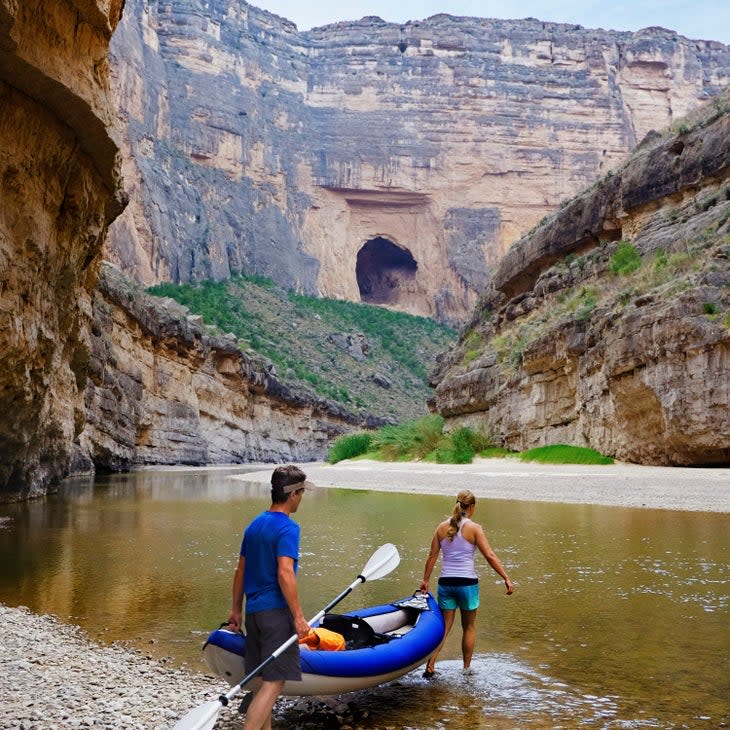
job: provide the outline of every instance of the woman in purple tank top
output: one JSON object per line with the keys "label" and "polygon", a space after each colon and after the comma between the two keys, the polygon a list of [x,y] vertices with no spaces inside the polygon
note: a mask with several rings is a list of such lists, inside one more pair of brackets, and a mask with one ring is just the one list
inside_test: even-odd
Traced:
{"label": "woman in purple tank top", "polygon": [[440,552],[443,552],[442,571],[438,583],[438,603],[445,620],[445,634],[442,642],[428,661],[423,676],[430,679],[434,674],[436,660],[453,625],[456,609],[460,610],[462,629],[462,651],[464,670],[469,671],[475,644],[476,633],[475,628],[477,609],[479,605],[479,587],[474,558],[478,548],[489,564],[504,580],[508,595],[513,594],[513,585],[503,566],[491,547],[481,526],[472,520],[476,502],[474,495],[468,489],[459,492],[452,516],[438,525],[433,537],[424,570],[424,576],[420,586],[421,591],[428,591],[430,577]]}

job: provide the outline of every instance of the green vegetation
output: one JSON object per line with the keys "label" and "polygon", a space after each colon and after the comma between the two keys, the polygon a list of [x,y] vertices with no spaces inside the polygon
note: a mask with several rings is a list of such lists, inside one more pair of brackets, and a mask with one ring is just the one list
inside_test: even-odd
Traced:
{"label": "green vegetation", "polygon": [[525,348],[534,338],[537,325],[534,320],[528,319],[517,327],[509,330],[503,334],[495,336],[490,340],[489,345],[497,354],[497,360],[503,373],[507,376],[514,374],[521,365]]}
{"label": "green vegetation", "polygon": [[641,257],[637,248],[632,244],[626,241],[620,241],[616,250],[609,262],[609,270],[616,275],[625,276],[639,269],[641,265]]}
{"label": "green vegetation", "polygon": [[384,426],[372,434],[362,433],[344,435],[335,440],[330,447],[326,461],[333,464],[343,460],[361,457],[386,461],[426,461],[440,463],[460,464],[471,463],[475,455],[485,458],[517,457],[525,461],[538,461],[544,463],[611,464],[614,460],[591,449],[566,445],[547,446],[520,453],[492,445],[488,436],[465,426],[447,433],[443,432],[444,420],[440,415],[431,415],[396,426]]}
{"label": "green vegetation", "polygon": [[479,456],[483,458],[504,458],[517,457],[519,456],[518,452],[511,451],[502,447],[491,446],[483,449],[479,452]]}
{"label": "green vegetation", "polygon": [[467,427],[463,427],[442,436],[435,449],[426,457],[426,461],[432,461],[436,463],[447,463],[460,464],[471,463],[475,455],[490,446],[487,437]]}
{"label": "green vegetation", "polygon": [[364,304],[314,298],[286,292],[267,278],[238,276],[227,282],[202,282],[194,284],[162,284],[148,289],[152,295],[172,298],[199,316],[217,333],[233,333],[243,351],[272,368],[275,375],[291,388],[304,390],[344,405],[350,410],[396,422],[416,418],[426,412],[425,403],[432,393],[425,381],[436,355],[446,349],[455,337],[455,331],[431,320]]}
{"label": "green vegetation", "polygon": [[367,453],[370,450],[372,441],[372,434],[367,432],[358,432],[356,433],[344,435],[336,439],[332,444],[328,453],[327,461],[333,464],[346,459],[352,459]]}
{"label": "green vegetation", "polygon": [[434,450],[442,437],[444,420],[440,415],[429,415],[415,421],[408,422],[395,426],[385,426],[381,428],[373,435],[372,450],[385,460],[395,461],[400,460],[424,459]]}
{"label": "green vegetation", "polygon": [[551,464],[589,464],[596,465],[611,464],[615,461],[610,457],[605,456],[592,449],[562,444],[552,445],[534,448],[519,454],[520,460],[524,461]]}
{"label": "green vegetation", "polygon": [[437,463],[470,463],[475,455],[489,446],[489,441],[485,436],[465,427],[460,428],[450,433],[443,432],[444,420],[440,415],[431,415],[398,425],[387,425],[374,432],[369,443],[361,438],[361,434],[345,435],[335,440],[329,450],[327,460],[331,463],[336,463],[345,458],[354,458],[361,456],[388,461],[409,461],[413,460],[430,461]]}
{"label": "green vegetation", "polygon": [[462,362],[465,366],[477,358],[484,350],[485,344],[483,338],[479,332],[472,330],[465,339],[463,345],[464,352]]}
{"label": "green vegetation", "polygon": [[566,309],[574,314],[575,319],[579,321],[584,321],[590,318],[597,305],[597,290],[593,287],[583,287],[579,292],[569,299],[566,303]]}

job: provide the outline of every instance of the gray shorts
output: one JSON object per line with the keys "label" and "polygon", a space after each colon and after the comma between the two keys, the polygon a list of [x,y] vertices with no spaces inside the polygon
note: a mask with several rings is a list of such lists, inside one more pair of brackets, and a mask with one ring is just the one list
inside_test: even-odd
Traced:
{"label": "gray shorts", "polygon": [[[255,612],[246,615],[245,621],[246,635],[246,644],[245,665],[246,673],[250,673],[296,632],[292,617],[288,608],[282,608]],[[296,641],[265,668],[260,676],[265,681],[290,680],[301,681],[300,650]]]}

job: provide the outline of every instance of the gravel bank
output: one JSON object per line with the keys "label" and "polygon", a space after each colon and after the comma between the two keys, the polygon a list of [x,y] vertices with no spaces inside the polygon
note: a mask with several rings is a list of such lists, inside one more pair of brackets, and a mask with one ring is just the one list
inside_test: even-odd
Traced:
{"label": "gravel bank", "polygon": [[[104,647],[94,642],[77,627],[66,625],[49,616],[36,616],[24,608],[11,608],[0,604],[0,727],[4,730],[51,730],[71,728],[102,728],[106,730],[133,730],[155,728],[169,728],[190,709],[218,696],[225,688],[219,680],[167,666],[162,662],[118,646]],[[240,728],[242,722],[225,709],[216,728]]]}

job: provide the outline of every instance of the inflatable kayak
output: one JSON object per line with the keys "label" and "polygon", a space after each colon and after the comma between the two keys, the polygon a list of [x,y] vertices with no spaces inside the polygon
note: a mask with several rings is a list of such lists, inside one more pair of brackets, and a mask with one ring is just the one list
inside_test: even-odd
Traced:
{"label": "inflatable kayak", "polygon": [[[283,694],[291,696],[322,695],[335,695],[367,688],[391,681],[411,671],[425,662],[439,644],[444,634],[444,620],[435,600],[431,594],[418,594],[393,603],[363,609],[345,614],[325,614],[318,625],[344,635],[347,649],[340,651],[313,650],[300,646],[302,674],[302,681],[285,683]],[[211,671],[234,686],[244,678],[245,636],[220,627],[210,634],[203,648],[204,658]]]}

